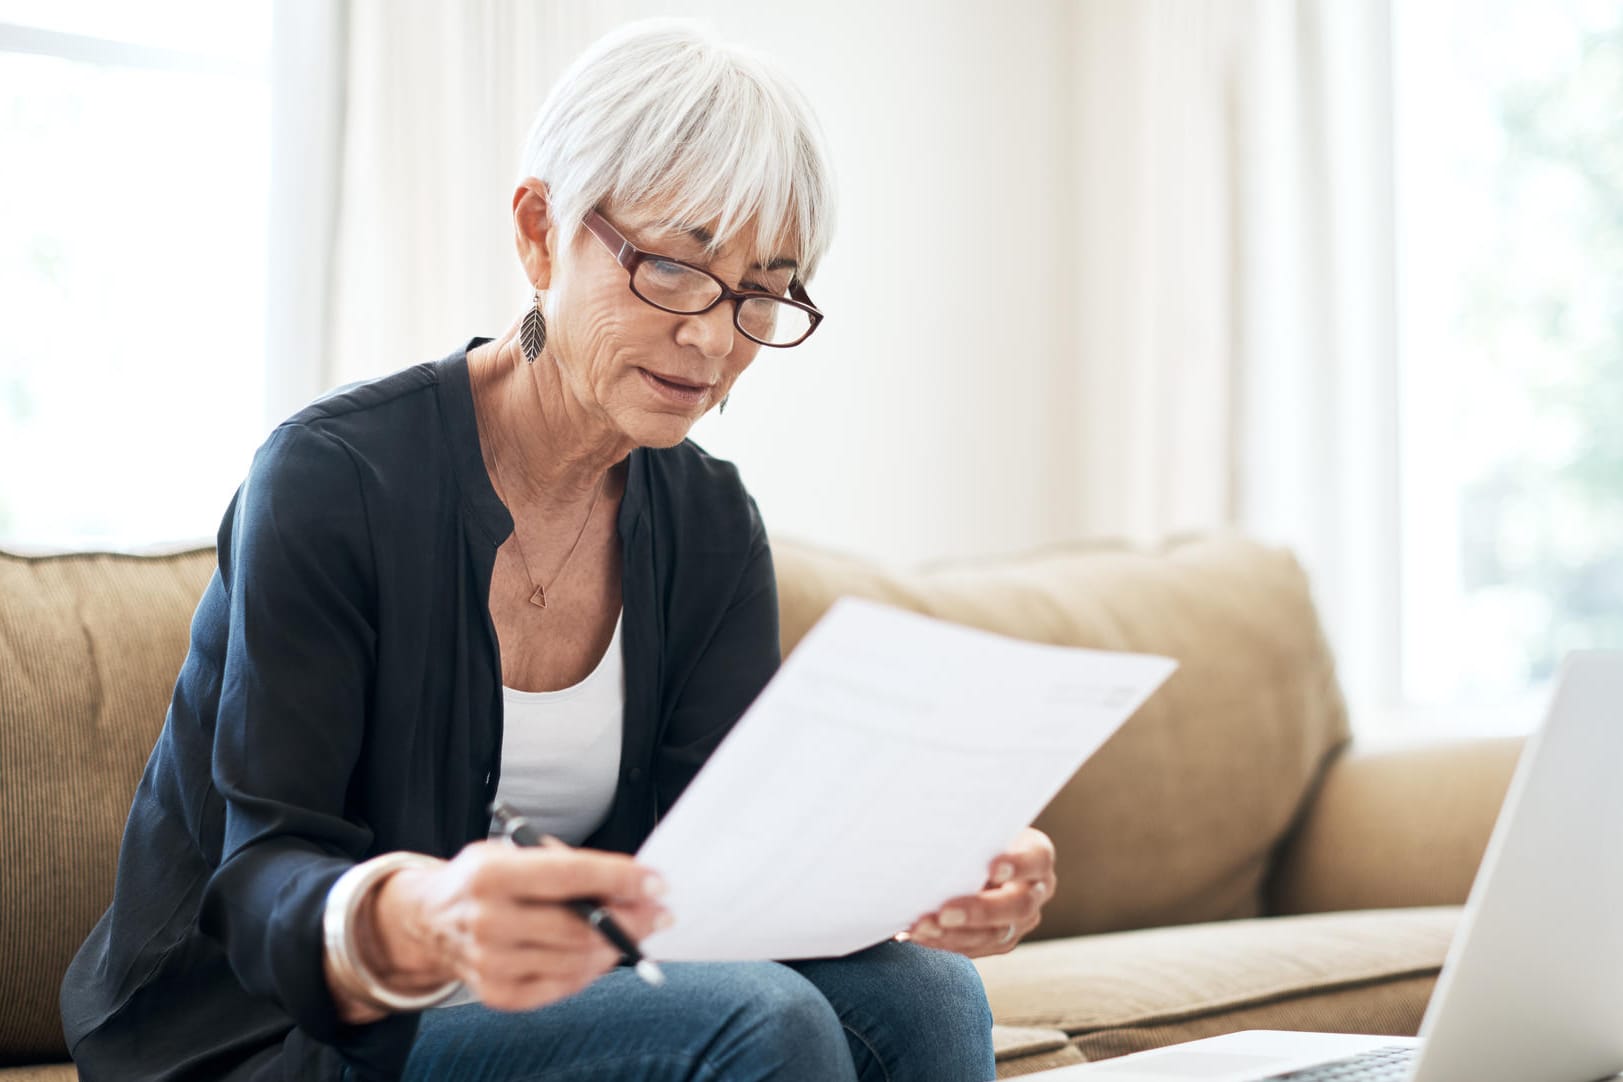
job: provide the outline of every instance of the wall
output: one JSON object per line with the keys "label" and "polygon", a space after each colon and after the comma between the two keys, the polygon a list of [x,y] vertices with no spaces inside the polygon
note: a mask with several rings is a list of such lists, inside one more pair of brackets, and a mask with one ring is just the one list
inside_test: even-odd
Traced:
{"label": "wall", "polygon": [[[1065,59],[1071,12],[1064,0],[1002,5],[953,0],[923,5],[842,2],[814,6],[658,3],[409,5],[356,2],[350,32],[351,83],[371,89],[351,98],[347,153],[342,200],[367,202],[367,214],[342,214],[329,383],[345,382],[447,352],[471,334],[500,334],[522,310],[526,292],[513,253],[507,209],[519,146],[534,109],[560,68],[598,34],[627,19],[662,13],[706,18],[727,36],[777,56],[807,93],[825,128],[838,177],[841,206],[835,245],[810,291],[829,317],[812,342],[789,352],[766,351],[739,383],[726,415],[703,420],[693,435],[707,448],[738,463],[773,531],[896,562],[1023,548],[1076,535],[1075,388],[1070,199],[1074,159],[1067,149],[1071,72]],[[439,268],[410,288],[382,287],[402,260]],[[406,117],[419,118],[423,132],[455,132],[449,139],[418,139],[398,129]]]}

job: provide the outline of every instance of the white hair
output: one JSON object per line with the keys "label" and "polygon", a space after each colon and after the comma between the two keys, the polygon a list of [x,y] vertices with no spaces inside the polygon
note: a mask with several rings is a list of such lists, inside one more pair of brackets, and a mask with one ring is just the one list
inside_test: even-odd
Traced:
{"label": "white hair", "polygon": [[[755,255],[793,254],[801,280],[810,279],[827,248],[833,224],[832,176],[817,123],[799,90],[766,58],[720,40],[700,25],[685,20],[653,19],[628,24],[601,38],[570,66],[540,108],[525,145],[522,178],[534,177],[548,184],[552,216],[566,238],[573,238],[587,212],[602,203],[654,207],[669,221],[714,227],[711,251],[729,242],[751,218],[756,223]],[[796,250],[788,254],[773,250],[791,237]]]}

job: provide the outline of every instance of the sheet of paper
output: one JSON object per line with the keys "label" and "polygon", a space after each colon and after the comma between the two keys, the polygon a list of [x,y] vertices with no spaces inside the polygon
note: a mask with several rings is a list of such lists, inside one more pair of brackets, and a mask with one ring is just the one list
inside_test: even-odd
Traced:
{"label": "sheet of paper", "polygon": [[1039,645],[954,625],[865,601],[844,598],[811,630],[642,847],[638,859],[665,876],[675,925],[643,942],[644,953],[665,960],[786,959],[839,956],[888,938],[949,898],[980,889],[993,859],[1177,666],[1170,658]]}

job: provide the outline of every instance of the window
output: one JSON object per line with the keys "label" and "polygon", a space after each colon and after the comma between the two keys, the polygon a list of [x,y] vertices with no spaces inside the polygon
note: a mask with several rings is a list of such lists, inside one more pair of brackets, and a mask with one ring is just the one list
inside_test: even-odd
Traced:
{"label": "window", "polygon": [[33,545],[124,545],[210,536],[264,431],[264,301],[269,120],[270,0],[224,4],[179,0],[128,4],[114,0],[0,0],[0,141],[6,157],[0,215],[0,428],[0,541]]}
{"label": "window", "polygon": [[1404,416],[1405,696],[1414,703],[1495,706],[1476,720],[1513,732],[1536,724],[1562,655],[1571,649],[1623,645],[1623,164],[1617,119],[1623,116],[1623,13],[1615,3],[1565,0],[1544,4],[1450,0],[1429,4],[1396,4],[1399,249]]}

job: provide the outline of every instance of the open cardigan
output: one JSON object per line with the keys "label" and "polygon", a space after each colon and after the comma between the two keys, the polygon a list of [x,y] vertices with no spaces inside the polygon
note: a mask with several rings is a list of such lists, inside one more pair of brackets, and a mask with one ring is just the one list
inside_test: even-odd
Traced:
{"label": "open cardigan", "polygon": [[[478,339],[449,357],[338,391],[289,418],[265,441],[227,511],[218,536],[218,567],[193,618],[190,649],[133,804],[122,844],[114,900],[76,957],[61,988],[65,1032],[83,1080],[342,1079],[397,1078],[417,1030],[409,1013],[358,1027],[341,1022],[324,979],[320,923],[327,890],[347,867],[384,851],[411,850],[447,857],[488,832],[487,804],[497,790],[502,734],[501,662],[487,602],[495,553],[514,526],[484,470],[465,355]],[[610,813],[587,847],[633,852],[774,672],[779,659],[775,581],[764,527],[734,468],[689,443],[633,452],[617,524],[623,558],[625,704],[619,781]]]}

